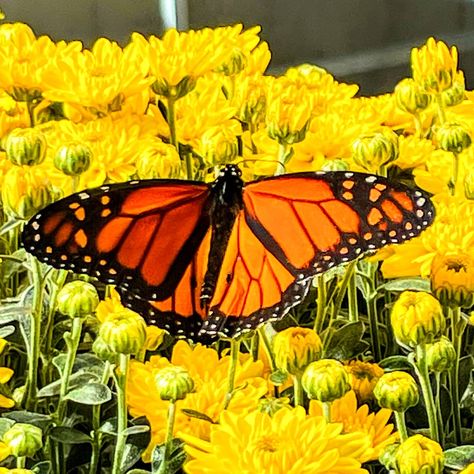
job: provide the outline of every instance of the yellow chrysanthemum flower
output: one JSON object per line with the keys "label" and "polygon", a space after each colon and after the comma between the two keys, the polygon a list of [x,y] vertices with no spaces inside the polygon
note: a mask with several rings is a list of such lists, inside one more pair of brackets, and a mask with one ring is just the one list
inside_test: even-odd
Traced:
{"label": "yellow chrysanthemum flower", "polygon": [[0,140],[3,141],[6,135],[12,130],[16,128],[24,128],[30,126],[30,119],[26,108],[23,104],[16,101],[6,93],[0,90]]}
{"label": "yellow chrysanthemum flower", "polygon": [[453,46],[449,49],[447,45],[441,41],[437,41],[431,36],[421,48],[413,48],[411,54],[411,61],[413,77],[418,84],[426,91],[432,93],[439,93],[447,89],[451,86],[456,75],[458,58],[457,48]]}
{"label": "yellow chrysanthemum flower", "polygon": [[436,149],[431,141],[426,139],[422,139],[412,135],[405,136],[400,135],[398,140],[399,150],[398,156],[394,163],[396,165],[402,169],[407,169],[420,168],[425,171],[427,163],[431,158],[431,154],[435,154],[436,157],[445,156],[445,152]]}
{"label": "yellow chrysanthemum flower", "polygon": [[[152,356],[148,362],[142,363],[135,361],[131,363],[128,379],[127,394],[127,401],[130,413],[134,416],[146,416],[151,426],[152,439],[143,457],[148,460],[154,446],[163,442],[165,437],[168,403],[160,399],[154,381],[154,377],[157,371],[172,364],[186,369],[195,383],[195,391],[186,395],[185,399],[177,401],[177,411],[174,432],[187,433],[204,440],[208,440],[211,426],[209,421],[189,416],[183,409],[193,410],[203,414],[215,422],[219,421],[224,409],[224,402],[228,387],[228,373],[230,356],[219,358],[217,351],[199,344],[192,348],[185,341],[178,341],[173,350],[171,361],[163,357]],[[263,365],[260,361],[254,362],[246,356],[241,355],[237,368],[235,382],[236,389],[226,411],[241,416],[258,407],[259,399],[267,393],[267,384],[263,377]]]}
{"label": "yellow chrysanthemum flower", "polygon": [[[383,408],[375,413],[369,411],[368,405],[363,405],[358,408],[355,392],[351,390],[341,398],[333,402],[331,406],[331,419],[333,423],[342,423],[343,427],[343,433],[363,433],[368,437],[370,445],[358,458],[361,462],[365,462],[378,459],[384,448],[389,445],[395,443],[398,439],[398,433],[394,432],[394,426],[388,422],[393,411]],[[310,401],[309,414],[312,416],[322,416],[323,412],[322,403],[315,400]]]}
{"label": "yellow chrysanthemum flower", "polygon": [[[14,371],[7,367],[0,367],[0,384],[5,384],[13,377]],[[12,399],[0,393],[0,408],[9,409],[13,408],[15,405],[15,401]],[[4,448],[8,448],[4,444],[0,442],[0,461],[6,458],[9,453],[2,457],[6,452]],[[5,349],[7,345],[7,341],[0,337],[0,354],[2,354]]]}
{"label": "yellow chrysanthemum flower", "polygon": [[124,101],[128,98],[140,94],[147,89],[151,81],[146,75],[148,71],[147,65],[142,62],[140,57],[132,47],[123,49],[116,43],[105,38],[99,38],[94,44],[91,50],[73,51],[67,55],[63,55],[51,64],[43,78],[44,88],[43,96],[53,101],[65,102],[74,106],[84,106],[94,115],[100,117],[121,109]]}
{"label": "yellow chrysanthemum flower", "polygon": [[303,408],[298,407],[292,410],[279,410],[271,417],[265,413],[254,411],[244,416],[229,412],[223,413],[219,424],[212,426],[209,443],[194,436],[179,434],[187,444],[186,450],[193,459],[185,465],[185,472],[190,474],[213,473],[217,474],[224,472],[231,474],[251,473],[256,474],[339,474],[344,473],[357,474],[368,473],[365,469],[361,468],[359,459],[369,447],[368,439],[363,433],[341,434],[342,424],[327,424],[323,417],[307,416]]}
{"label": "yellow chrysanthemum flower", "polygon": [[344,366],[350,377],[350,381],[352,389],[356,394],[359,402],[364,402],[373,398],[373,390],[379,378],[384,374],[384,370],[376,363],[365,362],[356,360],[352,360]]}
{"label": "yellow chrysanthemum flower", "polygon": [[430,274],[432,262],[436,255],[457,254],[464,253],[474,256],[474,201],[467,200],[463,197],[454,197],[447,194],[443,194],[433,197],[436,211],[436,217],[434,223],[418,237],[403,244],[389,247],[379,252],[378,257],[383,260],[381,269],[385,278],[392,278],[412,276],[428,277]]}
{"label": "yellow chrysanthemum flower", "polygon": [[15,100],[22,101],[38,99],[45,88],[45,77],[47,77],[47,71],[51,64],[62,56],[67,56],[81,49],[82,45],[78,42],[67,43],[63,42],[54,43],[49,37],[43,36],[37,39],[29,26],[21,23],[0,25],[0,61],[2,65],[0,72],[0,87],[10,94]]}

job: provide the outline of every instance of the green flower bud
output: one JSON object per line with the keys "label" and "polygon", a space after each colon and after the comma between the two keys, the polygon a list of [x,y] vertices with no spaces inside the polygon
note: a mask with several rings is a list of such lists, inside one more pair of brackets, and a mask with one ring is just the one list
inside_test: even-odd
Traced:
{"label": "green flower bud", "polygon": [[400,296],[393,306],[391,314],[391,323],[396,338],[399,343],[413,347],[423,343],[430,343],[440,337],[445,327],[445,320],[439,301],[430,294],[425,292],[404,291]]}
{"label": "green flower bud", "polygon": [[441,446],[436,442],[419,434],[409,438],[400,444],[395,455],[396,465],[396,472],[400,474],[442,474],[444,466],[444,455]]}
{"label": "green flower bud", "polygon": [[323,164],[321,168],[324,171],[346,171],[350,168],[347,162],[341,159],[327,159]]}
{"label": "green flower bud", "polygon": [[322,350],[322,343],[317,333],[312,329],[300,327],[290,327],[276,334],[273,340],[273,346],[276,366],[281,370],[292,375],[300,375],[310,363],[320,358]]}
{"label": "green flower bud", "polygon": [[53,202],[58,197],[58,193],[54,191],[45,172],[37,167],[16,166],[9,169],[4,177],[3,184],[1,190],[1,196],[5,210],[10,215],[18,218],[29,219],[40,210]]}
{"label": "green flower bud", "polygon": [[266,413],[271,416],[272,416],[278,411],[283,408],[287,409],[291,409],[290,399],[286,397],[278,398],[270,397],[272,398],[262,398],[259,402],[258,408],[260,412]]}
{"label": "green flower bud", "polygon": [[397,412],[403,412],[413,406],[417,405],[419,398],[418,388],[415,380],[410,374],[400,371],[394,371],[383,375],[378,381],[374,389],[374,394],[378,402],[381,407],[390,409]]}
{"label": "green flower bud", "polygon": [[72,318],[83,318],[93,313],[99,303],[99,297],[96,288],[91,284],[81,280],[77,280],[72,282],[65,284],[58,294],[57,301],[59,311],[63,314],[67,315]]}
{"label": "green flower bud", "polygon": [[267,125],[267,132],[270,138],[274,139],[279,143],[283,145],[291,145],[303,141],[306,135],[309,125],[309,119],[302,127],[296,130],[291,130],[288,126],[284,125],[279,125],[278,123],[272,122]]}
{"label": "green flower bud", "polygon": [[54,164],[57,169],[69,176],[78,176],[83,173],[89,168],[92,158],[92,150],[87,145],[77,142],[72,142],[62,146],[58,149],[54,158]]}
{"label": "green flower bud", "polygon": [[3,434],[3,441],[10,449],[12,454],[17,457],[31,457],[43,446],[41,429],[31,424],[20,423],[16,423],[8,430]]}
{"label": "green flower bud", "polygon": [[435,135],[435,140],[440,148],[446,151],[454,153],[460,153],[471,145],[472,140],[468,129],[463,125],[453,122],[446,122],[437,128]]}
{"label": "green flower bud", "polygon": [[463,102],[466,96],[465,93],[465,85],[463,73],[459,72],[457,73],[462,77],[454,82],[453,82],[452,86],[441,93],[441,98],[442,102],[445,107],[451,107],[459,104]]}
{"label": "green flower bud", "polygon": [[121,354],[136,354],[141,350],[146,340],[146,324],[142,317],[130,310],[124,308],[122,311],[114,313],[108,317],[100,326],[99,335],[109,347],[111,351]]}
{"label": "green flower bud", "polygon": [[169,366],[159,370],[155,373],[154,380],[158,393],[161,399],[174,401],[184,399],[188,393],[192,392],[194,388],[194,382],[187,370],[178,366]]}
{"label": "green flower bud", "polygon": [[162,96],[176,100],[186,95],[194,89],[196,85],[196,79],[190,76],[186,76],[180,80],[178,84],[174,85],[169,83],[165,78],[159,78],[153,83],[151,87],[154,93]]}
{"label": "green flower bud", "polygon": [[102,360],[111,362],[115,361],[117,354],[110,349],[110,348],[104,341],[100,336],[97,336],[94,341],[92,348],[93,352]]}
{"label": "green flower bud", "polygon": [[370,172],[377,172],[380,168],[397,159],[399,152],[398,139],[398,135],[388,128],[383,128],[381,131],[358,138],[352,145],[353,155],[353,159],[355,163]]}
{"label": "green flower bud", "polygon": [[401,81],[395,86],[394,95],[397,106],[402,110],[411,114],[416,114],[427,108],[430,104],[431,100],[431,96],[422,90],[420,86],[411,78],[406,78]]}
{"label": "green flower bud", "polygon": [[440,340],[426,346],[426,360],[428,368],[431,372],[441,372],[448,371],[453,367],[456,360],[456,351],[453,344],[448,338],[443,336]]}
{"label": "green flower bud", "polygon": [[19,166],[26,165],[30,166],[39,164],[44,161],[46,154],[46,140],[43,133],[34,128],[17,128],[10,132],[7,137],[4,144],[5,149],[8,159],[14,164]]}
{"label": "green flower bud", "polygon": [[349,375],[342,364],[336,360],[328,359],[323,359],[309,364],[302,375],[302,386],[310,399],[316,399],[324,403],[331,402],[344,396],[351,388]]}

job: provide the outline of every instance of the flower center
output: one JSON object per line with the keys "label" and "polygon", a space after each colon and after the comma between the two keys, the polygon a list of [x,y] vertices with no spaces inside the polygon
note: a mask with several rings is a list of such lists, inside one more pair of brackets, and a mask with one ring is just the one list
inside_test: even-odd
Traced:
{"label": "flower center", "polygon": [[274,434],[269,435],[265,435],[259,438],[256,442],[255,448],[259,451],[263,451],[272,453],[277,452],[281,445],[281,440]]}
{"label": "flower center", "polygon": [[449,271],[453,271],[457,273],[461,272],[462,271],[466,272],[467,270],[466,265],[458,261],[451,261],[447,262],[447,268]]}

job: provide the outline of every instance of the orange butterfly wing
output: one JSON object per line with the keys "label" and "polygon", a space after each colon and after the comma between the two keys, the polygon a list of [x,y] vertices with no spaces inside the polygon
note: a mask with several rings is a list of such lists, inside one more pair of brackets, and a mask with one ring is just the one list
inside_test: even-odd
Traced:
{"label": "orange butterfly wing", "polygon": [[57,202],[38,214],[28,223],[24,233],[23,242],[26,249],[33,252],[41,260],[57,267],[94,275],[104,282],[118,285],[143,298],[163,300],[171,296],[197,251],[210,225],[208,210],[209,188],[206,184],[169,180],[151,180],[138,182],[110,185],[76,194]]}

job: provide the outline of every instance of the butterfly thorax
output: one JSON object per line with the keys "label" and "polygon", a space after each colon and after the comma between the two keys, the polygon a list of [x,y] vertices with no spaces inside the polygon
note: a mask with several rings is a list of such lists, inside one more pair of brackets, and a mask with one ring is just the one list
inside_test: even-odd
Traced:
{"label": "butterfly thorax", "polygon": [[237,216],[243,207],[242,195],[243,185],[240,169],[234,165],[227,165],[220,171],[219,175],[212,185],[211,192],[211,204],[209,212],[212,229],[210,248],[209,252],[207,269],[201,291],[201,302],[203,307],[207,305],[213,295],[228,242]]}

